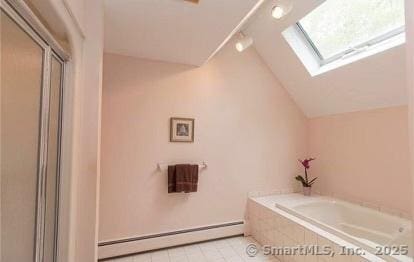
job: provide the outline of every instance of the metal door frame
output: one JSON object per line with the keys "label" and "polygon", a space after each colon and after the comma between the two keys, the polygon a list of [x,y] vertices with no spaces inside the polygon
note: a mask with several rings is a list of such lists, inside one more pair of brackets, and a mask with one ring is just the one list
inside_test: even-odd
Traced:
{"label": "metal door frame", "polygon": [[[50,81],[51,73],[51,65],[52,57],[56,58],[62,66],[61,75],[61,83],[60,87],[58,143],[56,197],[56,225],[56,235],[58,234],[59,214],[60,177],[62,129],[63,117],[63,100],[65,76],[65,64],[69,60],[69,56],[25,3],[20,0],[1,0],[0,5],[0,9],[24,31],[29,36],[33,39],[33,41],[41,47],[43,51],[42,66],[41,101],[40,124],[38,156],[37,185],[36,214],[35,247],[33,256],[35,262],[43,262],[44,254],[45,213],[46,211],[46,176],[47,168],[48,146],[49,116],[50,114],[49,103],[51,83]],[[58,237],[55,237],[54,261],[57,260]]]}

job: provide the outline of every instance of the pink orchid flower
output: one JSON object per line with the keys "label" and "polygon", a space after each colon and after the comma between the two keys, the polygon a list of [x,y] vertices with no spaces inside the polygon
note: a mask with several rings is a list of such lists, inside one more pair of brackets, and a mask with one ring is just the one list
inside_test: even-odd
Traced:
{"label": "pink orchid flower", "polygon": [[302,165],[306,168],[304,169],[309,169],[310,167],[310,162],[316,159],[314,158],[307,158],[309,159],[304,159],[303,161],[300,159],[297,160],[301,163],[302,163]]}

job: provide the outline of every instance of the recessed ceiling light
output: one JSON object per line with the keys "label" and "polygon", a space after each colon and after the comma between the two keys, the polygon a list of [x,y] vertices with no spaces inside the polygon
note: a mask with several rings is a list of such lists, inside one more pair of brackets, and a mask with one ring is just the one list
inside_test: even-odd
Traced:
{"label": "recessed ceiling light", "polygon": [[272,15],[274,18],[279,19],[283,17],[284,15],[284,11],[283,7],[279,6],[274,6],[272,10]]}
{"label": "recessed ceiling light", "polygon": [[274,17],[276,19],[280,19],[287,15],[292,9],[292,3],[288,0],[279,0],[275,3],[277,4],[273,7],[271,13],[273,18]]}

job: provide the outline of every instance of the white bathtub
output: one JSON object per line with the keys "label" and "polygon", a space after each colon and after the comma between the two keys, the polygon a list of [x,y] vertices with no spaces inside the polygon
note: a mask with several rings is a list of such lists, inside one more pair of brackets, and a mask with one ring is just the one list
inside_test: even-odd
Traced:
{"label": "white bathtub", "polygon": [[409,252],[408,256],[398,255],[393,255],[392,258],[401,261],[412,261],[412,243],[411,239],[412,235],[411,221],[359,205],[327,197],[318,196],[306,197],[299,194],[289,194],[274,197],[275,206],[319,227],[344,239],[373,253],[380,251],[384,251],[381,247],[385,246],[396,248],[404,245],[408,246]]}

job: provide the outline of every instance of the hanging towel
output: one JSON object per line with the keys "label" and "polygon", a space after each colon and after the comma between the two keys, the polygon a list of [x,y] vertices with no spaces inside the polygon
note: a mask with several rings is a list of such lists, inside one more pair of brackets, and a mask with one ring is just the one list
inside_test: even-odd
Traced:
{"label": "hanging towel", "polygon": [[176,191],[176,186],[175,165],[169,165],[168,168],[168,193],[175,193]]}
{"label": "hanging towel", "polygon": [[177,164],[179,165],[168,166],[168,193],[183,192],[188,193],[193,192],[197,192],[198,182],[198,169],[199,171],[198,165],[182,164]]}

